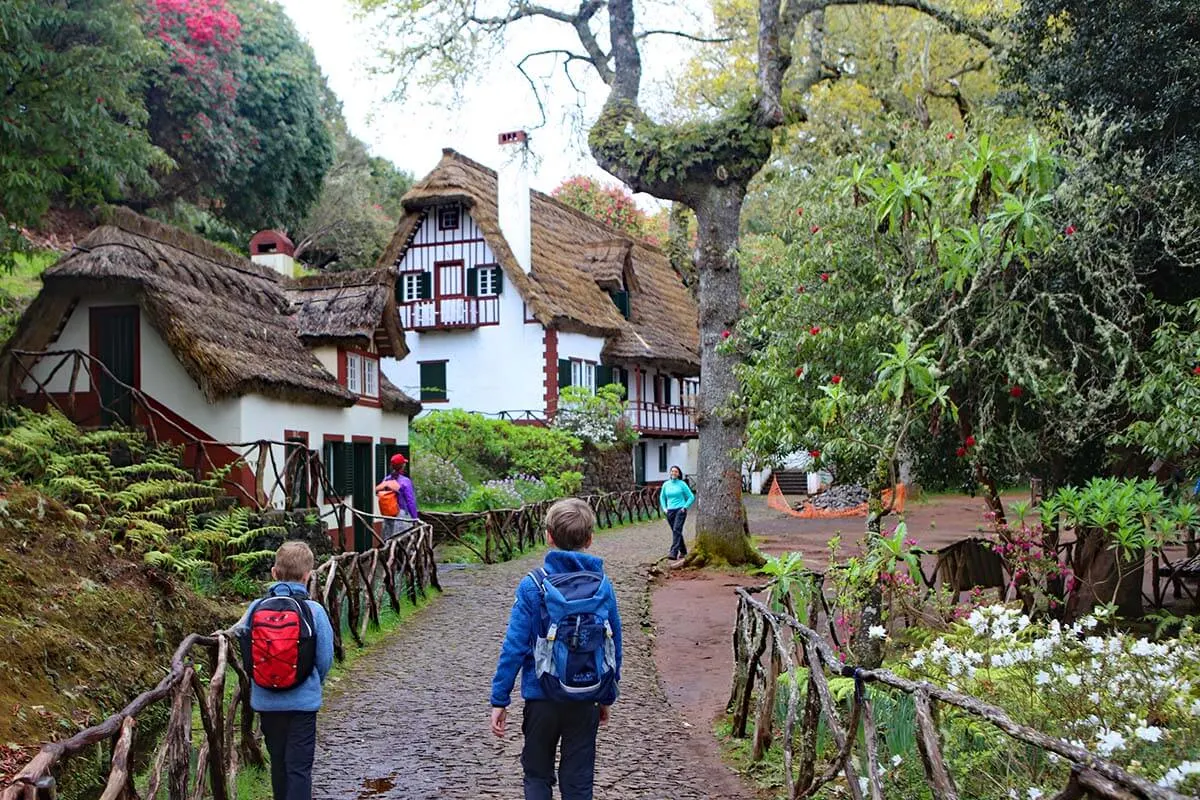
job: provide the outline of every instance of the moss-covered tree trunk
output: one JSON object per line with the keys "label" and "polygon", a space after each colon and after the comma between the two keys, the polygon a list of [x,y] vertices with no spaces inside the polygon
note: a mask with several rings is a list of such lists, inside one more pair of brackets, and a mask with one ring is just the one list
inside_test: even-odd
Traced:
{"label": "moss-covered tree trunk", "polygon": [[701,386],[698,400],[699,460],[696,549],[709,557],[740,565],[758,559],[750,544],[743,502],[740,462],[734,454],[742,447],[745,430],[745,416],[727,409],[737,390],[736,353],[719,351],[723,332],[733,330],[739,313],[740,281],[737,259],[740,213],[745,192],[741,186],[709,187],[697,201],[695,209],[699,226],[698,293],[701,342]]}

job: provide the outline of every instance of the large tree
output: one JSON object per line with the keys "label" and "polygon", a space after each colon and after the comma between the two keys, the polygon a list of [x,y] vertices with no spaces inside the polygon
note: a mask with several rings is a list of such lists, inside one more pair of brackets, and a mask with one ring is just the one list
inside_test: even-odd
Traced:
{"label": "large tree", "polygon": [[564,35],[541,52],[587,68],[607,88],[607,100],[589,135],[590,150],[600,165],[636,191],[685,204],[695,212],[698,225],[697,261],[702,378],[697,417],[700,434],[697,539],[699,552],[737,563],[754,559],[741,498],[741,470],[737,457],[745,432],[745,417],[729,402],[737,396],[736,353],[718,346],[739,319],[740,279],[739,263],[740,215],[750,182],[771,158],[776,130],[806,117],[805,102],[810,89],[839,75],[835,54],[826,48],[826,12],[844,6],[904,7],[934,18],[950,30],[975,40],[983,52],[995,45],[985,26],[924,0],[758,0],[755,11],[753,78],[718,108],[679,123],[655,120],[642,100],[642,56],[647,43],[668,35],[696,40],[712,39],[683,30],[641,27],[634,0],[587,0],[555,6],[513,1],[488,14],[479,5],[443,0],[418,5],[390,0],[363,0],[369,8],[386,8],[400,46],[388,48],[396,57],[399,74],[407,76],[432,63],[435,77],[465,73],[488,54],[487,42],[502,43],[509,27],[528,21],[556,24]]}
{"label": "large tree", "polygon": [[131,187],[148,184],[148,167],[163,156],[150,143],[143,127],[146,115],[138,87],[128,76],[154,60],[155,50],[141,33],[136,12],[127,0],[60,0],[56,2],[0,2],[0,263],[21,243],[19,228],[35,225],[53,202],[64,200],[85,203],[111,199]]}

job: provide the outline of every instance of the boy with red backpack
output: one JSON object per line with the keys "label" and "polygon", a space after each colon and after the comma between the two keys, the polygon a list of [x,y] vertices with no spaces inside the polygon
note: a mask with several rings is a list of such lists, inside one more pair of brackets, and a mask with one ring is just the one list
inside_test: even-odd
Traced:
{"label": "boy with red backpack", "polygon": [[288,541],[278,549],[271,577],[275,580],[263,598],[253,601],[238,626],[244,664],[251,677],[251,708],[259,713],[261,728],[270,759],[273,800],[311,800],[316,734],[316,715],[322,703],[322,685],[333,663],[333,631],[325,608],[309,598],[306,587],[314,564],[314,554],[305,542]]}
{"label": "boy with red backpack", "polygon": [[525,800],[551,800],[556,777],[555,761],[559,751],[557,778],[563,800],[592,800],[598,726],[607,722],[610,706],[617,700],[622,657],[621,624],[612,582],[604,573],[602,558],[584,552],[591,544],[596,517],[586,503],[573,497],[555,502],[547,512],[545,524],[550,547],[543,566],[529,573],[517,587],[516,596],[491,689],[491,731],[503,738],[511,692],[519,670],[524,704],[522,731],[525,738],[522,756]]}

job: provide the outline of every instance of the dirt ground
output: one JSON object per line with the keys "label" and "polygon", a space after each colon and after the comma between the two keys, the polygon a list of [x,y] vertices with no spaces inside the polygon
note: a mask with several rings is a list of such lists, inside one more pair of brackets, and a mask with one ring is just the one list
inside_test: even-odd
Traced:
{"label": "dirt ground", "polygon": [[[655,631],[654,660],[667,697],[691,725],[709,731],[729,700],[732,675],[732,633],[736,610],[734,587],[759,583],[759,577],[742,572],[679,570],[666,570],[652,592],[651,612]],[[829,538],[842,533],[841,557],[854,552],[865,526],[865,517],[825,520],[793,518],[767,507],[765,497],[747,496],[746,501],[751,530],[764,552],[773,555],[797,550],[805,554],[807,565],[820,570],[827,566]],[[906,515],[909,532],[924,548],[935,549],[984,530],[984,505],[982,499],[947,495],[922,502],[910,502]],[[670,534],[664,521],[664,555]],[[1004,497],[1006,503],[1026,497],[1016,494]]]}

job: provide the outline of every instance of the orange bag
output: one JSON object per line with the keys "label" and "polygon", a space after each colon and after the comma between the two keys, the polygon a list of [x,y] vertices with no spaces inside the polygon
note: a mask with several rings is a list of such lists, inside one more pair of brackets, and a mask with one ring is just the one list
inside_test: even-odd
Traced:
{"label": "orange bag", "polygon": [[382,489],[376,492],[381,516],[394,517],[399,516],[400,511],[398,493],[397,491],[390,489]]}

